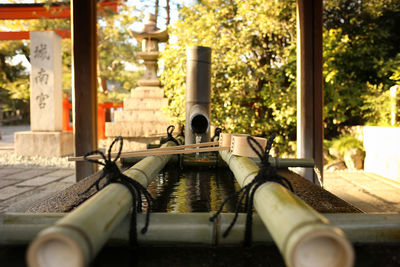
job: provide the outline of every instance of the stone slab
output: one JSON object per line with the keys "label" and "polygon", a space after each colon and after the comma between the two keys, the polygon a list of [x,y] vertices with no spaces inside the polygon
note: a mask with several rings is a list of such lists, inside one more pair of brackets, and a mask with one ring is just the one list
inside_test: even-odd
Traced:
{"label": "stone slab", "polygon": [[12,179],[4,179],[0,178],[0,188],[1,188],[11,185],[18,183],[18,180]]}
{"label": "stone slab", "polygon": [[34,169],[25,169],[24,171],[11,174],[3,178],[9,179],[24,180],[29,179],[42,175],[52,172],[51,171],[50,169],[46,169],[36,168]]}
{"label": "stone slab", "polygon": [[133,122],[116,122],[110,123],[111,122],[105,124],[105,135],[108,137],[115,137],[119,136],[126,137],[153,137],[157,136],[161,134],[166,134],[167,127],[170,126],[168,122],[163,123],[157,122],[145,122],[141,123]]}
{"label": "stone slab", "polygon": [[75,174],[68,176],[59,181],[59,182],[68,183],[72,183],[72,184],[76,182],[76,178]]}
{"label": "stone slab", "polygon": [[32,188],[30,187],[23,187],[10,186],[0,189],[0,200],[5,200],[12,197],[16,197],[15,196],[30,190],[32,190]]}
{"label": "stone slab", "polygon": [[8,176],[12,174],[14,174],[20,172],[26,171],[28,169],[20,168],[0,168],[0,178]]}
{"label": "stone slab", "polygon": [[58,157],[62,156],[71,155],[74,153],[74,147],[73,132],[15,132],[15,154],[23,156],[29,156]]}
{"label": "stone slab", "polygon": [[44,185],[61,179],[61,177],[57,176],[40,176],[35,178],[26,180],[20,183],[16,184],[16,186],[27,186],[36,187]]}
{"label": "stone slab", "polygon": [[118,110],[114,112],[114,120],[117,122],[124,122],[128,121],[133,122],[169,122],[168,118],[164,115],[162,111],[158,110]]}
{"label": "stone slab", "polygon": [[159,87],[138,87],[132,90],[131,91],[131,97],[134,98],[146,98],[150,97],[151,98],[164,98],[164,94],[163,90]]}
{"label": "stone slab", "polygon": [[127,98],[125,99],[124,100],[124,110],[159,110],[168,104],[168,99],[164,98],[163,99],[157,98]]}
{"label": "stone slab", "polygon": [[31,53],[30,60],[31,65],[30,84],[30,110],[31,122],[30,126],[32,131],[62,131],[62,125],[62,66],[61,59],[62,55],[61,46],[61,37],[53,31],[43,31],[39,32],[30,32]]}
{"label": "stone slab", "polygon": [[[370,213],[383,212],[400,212],[400,195],[397,193],[400,188],[386,184],[387,189],[377,188],[372,186],[376,181],[380,181],[380,177],[375,177],[374,182],[371,176],[363,172],[355,172],[353,173],[344,171],[342,172],[324,172],[324,188],[341,198],[355,206],[364,212]],[[381,185],[386,185],[383,181]]]}
{"label": "stone slab", "polygon": [[71,169],[59,169],[57,170],[53,171],[47,175],[49,176],[53,176],[64,177],[68,176],[73,175],[75,174],[75,170]]}

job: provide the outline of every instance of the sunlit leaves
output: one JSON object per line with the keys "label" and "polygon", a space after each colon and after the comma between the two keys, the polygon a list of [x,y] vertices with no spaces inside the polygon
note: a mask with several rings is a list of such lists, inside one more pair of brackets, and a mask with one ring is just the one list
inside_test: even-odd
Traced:
{"label": "sunlit leaves", "polygon": [[181,18],[170,30],[171,41],[161,56],[166,66],[161,78],[170,104],[168,109],[170,116],[183,124],[184,118],[184,96],[185,88],[186,56],[185,51],[186,47],[195,45],[208,46],[212,48],[212,119],[214,125],[224,127],[226,131],[246,133],[265,136],[275,130],[283,135],[285,140],[295,139],[295,85],[293,81],[293,74],[285,75],[285,69],[288,61],[293,62],[295,38],[295,1],[264,1],[259,0],[239,1],[207,0],[196,5],[182,9],[180,14]]}

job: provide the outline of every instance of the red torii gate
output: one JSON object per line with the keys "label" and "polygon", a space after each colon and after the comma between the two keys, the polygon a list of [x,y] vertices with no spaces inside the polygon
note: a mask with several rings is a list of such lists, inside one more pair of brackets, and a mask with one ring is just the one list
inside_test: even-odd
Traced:
{"label": "red torii gate", "polygon": [[[44,18],[49,19],[67,19],[71,17],[71,10],[69,2],[59,2],[48,5],[44,3],[18,4],[0,4],[0,20],[32,19],[40,19]],[[98,110],[97,114],[98,124],[97,131],[99,139],[105,139],[105,119],[106,109],[122,107],[122,104],[103,103],[98,105]],[[0,41],[5,40],[19,40],[30,39],[30,31],[13,31],[11,32],[0,32]],[[70,119],[69,112],[73,105],[67,101],[69,99],[64,96],[63,103],[63,131],[72,131],[72,127],[69,124]],[[111,0],[109,1],[101,1],[98,5],[97,12],[101,13],[107,8],[114,12],[118,12],[119,0]],[[62,30],[52,29],[51,30],[57,32],[62,38],[71,39],[71,33],[69,29]]]}
{"label": "red torii gate", "polygon": [[[52,3],[51,5],[47,5],[43,3],[21,4],[0,4],[0,20],[29,19],[39,19],[43,18],[54,19],[65,19],[71,17],[70,6],[70,2],[61,2],[57,3]],[[18,40],[29,39],[29,31],[14,31],[10,32],[0,32],[0,40]],[[119,1],[103,1],[98,4],[98,12],[100,13],[107,8],[114,12],[118,11]],[[56,29],[52,31],[56,31],[62,38],[71,38],[71,34],[70,30],[58,30]]]}

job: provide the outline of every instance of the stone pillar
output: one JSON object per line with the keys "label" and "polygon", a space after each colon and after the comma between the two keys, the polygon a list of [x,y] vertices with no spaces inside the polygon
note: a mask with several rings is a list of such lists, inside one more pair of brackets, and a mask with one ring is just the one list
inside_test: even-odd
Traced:
{"label": "stone pillar", "polygon": [[61,37],[54,32],[49,31],[47,32],[31,32],[31,54],[30,61],[31,65],[30,82],[30,99],[31,97],[30,105],[31,131],[62,131],[62,94],[61,73],[62,69],[61,58]]}
{"label": "stone pillar", "polygon": [[30,112],[31,132],[19,132],[15,133],[15,151],[18,155],[31,156],[35,155],[44,156],[61,156],[73,153],[73,136],[71,132],[62,132],[62,85],[61,80],[62,70],[61,55],[62,57],[61,44],[61,37],[51,30],[46,32],[31,32],[31,52],[30,61],[31,65],[30,84]]}

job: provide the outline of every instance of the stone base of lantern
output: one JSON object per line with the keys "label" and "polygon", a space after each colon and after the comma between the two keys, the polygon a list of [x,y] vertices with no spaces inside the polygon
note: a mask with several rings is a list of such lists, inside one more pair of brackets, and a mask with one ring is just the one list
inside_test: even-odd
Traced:
{"label": "stone base of lantern", "polygon": [[[106,122],[105,126],[106,148],[110,145],[113,139],[118,136],[122,136],[124,139],[123,152],[146,149],[148,144],[159,144],[161,137],[167,136],[167,129],[170,124],[168,118],[163,114],[162,109],[164,107],[168,104],[168,100],[164,97],[164,93],[160,87],[150,86],[152,87],[139,87],[131,91],[131,97],[124,99],[124,109],[122,110],[114,111],[114,122]],[[119,146],[114,146],[114,152],[118,147]]]}
{"label": "stone base of lantern", "polygon": [[161,86],[161,82],[157,79],[145,80],[143,79],[138,81],[138,85],[142,87],[157,87]]}
{"label": "stone base of lantern", "polygon": [[39,132],[26,131],[22,132],[16,132],[14,135],[14,147],[16,155],[25,156],[34,156],[53,157],[57,157],[71,155],[74,153],[74,141],[72,132]]}

